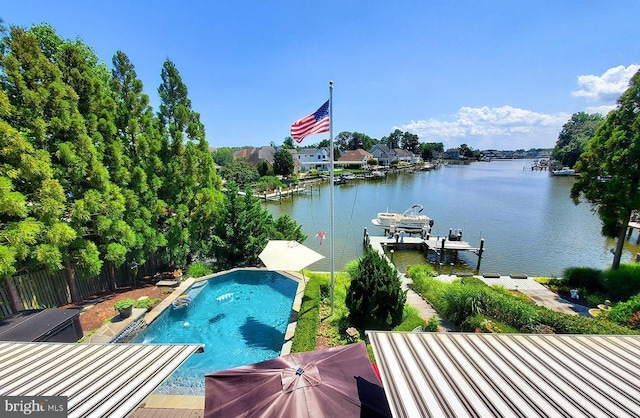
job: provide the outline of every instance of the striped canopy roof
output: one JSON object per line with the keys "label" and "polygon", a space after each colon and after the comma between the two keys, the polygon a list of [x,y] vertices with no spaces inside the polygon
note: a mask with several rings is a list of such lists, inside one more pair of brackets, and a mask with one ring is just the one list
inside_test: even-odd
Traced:
{"label": "striped canopy roof", "polygon": [[139,404],[194,352],[202,351],[203,345],[88,344],[33,342],[0,342],[0,396],[68,396],[68,417],[125,417],[137,408]]}
{"label": "striped canopy roof", "polygon": [[436,333],[408,333],[367,331],[378,365],[393,417],[639,417],[640,411],[640,336],[562,335]]}

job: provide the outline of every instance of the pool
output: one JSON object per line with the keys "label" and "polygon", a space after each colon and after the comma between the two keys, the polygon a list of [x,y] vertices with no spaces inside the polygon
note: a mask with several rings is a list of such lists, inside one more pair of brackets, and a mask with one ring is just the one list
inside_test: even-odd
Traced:
{"label": "pool", "polygon": [[186,292],[192,299],[186,308],[177,309],[167,308],[132,342],[139,343],[205,343],[205,353],[193,354],[156,392],[170,394],[204,395],[204,374],[274,358],[280,355],[298,285],[297,281],[278,273],[264,270],[237,270],[208,279],[196,282]]}

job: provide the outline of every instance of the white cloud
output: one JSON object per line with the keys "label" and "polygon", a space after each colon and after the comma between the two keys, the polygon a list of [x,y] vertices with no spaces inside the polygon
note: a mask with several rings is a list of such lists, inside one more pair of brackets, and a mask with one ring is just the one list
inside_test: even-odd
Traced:
{"label": "white cloud", "polygon": [[446,147],[456,147],[464,143],[476,149],[485,149],[489,148],[502,149],[526,149],[540,147],[553,147],[559,133],[571,115],[563,113],[552,115],[534,112],[529,110],[505,106],[494,108],[485,106],[480,108],[462,107],[454,116],[452,121],[442,121],[434,119],[414,121],[396,128],[417,134],[423,142],[443,142]]}
{"label": "white cloud", "polygon": [[576,97],[585,97],[600,102],[608,102],[615,101],[628,87],[629,79],[640,69],[640,65],[632,64],[627,67],[621,65],[608,69],[605,73],[600,76],[592,75],[582,75],[578,76],[578,83],[583,89],[571,93]]}
{"label": "white cloud", "polygon": [[595,113],[599,113],[605,116],[611,111],[616,109],[616,105],[612,105],[606,105],[587,107],[584,111],[591,114]]}

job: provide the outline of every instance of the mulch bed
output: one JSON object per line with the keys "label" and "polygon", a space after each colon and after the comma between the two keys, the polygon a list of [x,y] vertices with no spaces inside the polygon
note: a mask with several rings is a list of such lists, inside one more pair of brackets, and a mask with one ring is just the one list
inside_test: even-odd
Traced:
{"label": "mulch bed", "polygon": [[62,306],[60,308],[69,308],[82,309],[79,318],[84,334],[101,327],[107,320],[119,313],[112,307],[117,301],[128,298],[136,300],[144,296],[150,299],[158,298],[163,299],[170,295],[167,293],[163,293],[163,288],[150,284],[144,284],[140,286],[132,289],[131,287],[117,289],[115,292],[103,292],[93,296],[79,303]]}

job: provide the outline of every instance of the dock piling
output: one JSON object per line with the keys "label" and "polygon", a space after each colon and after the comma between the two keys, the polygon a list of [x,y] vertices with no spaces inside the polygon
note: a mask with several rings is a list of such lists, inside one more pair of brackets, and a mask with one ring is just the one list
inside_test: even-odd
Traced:
{"label": "dock piling", "polygon": [[478,260],[476,270],[479,271],[480,269],[481,262],[484,249],[483,250],[484,244],[484,239],[481,239],[480,242],[480,247],[478,251]]}

